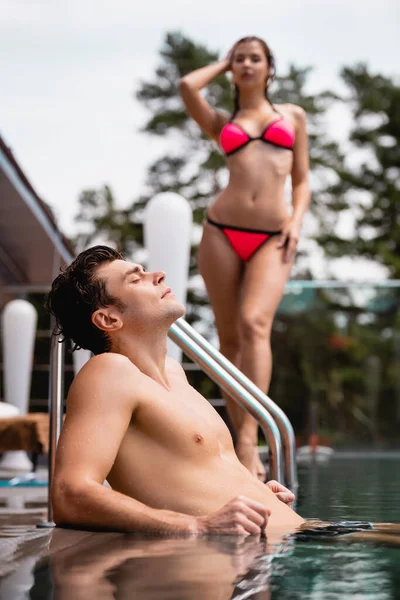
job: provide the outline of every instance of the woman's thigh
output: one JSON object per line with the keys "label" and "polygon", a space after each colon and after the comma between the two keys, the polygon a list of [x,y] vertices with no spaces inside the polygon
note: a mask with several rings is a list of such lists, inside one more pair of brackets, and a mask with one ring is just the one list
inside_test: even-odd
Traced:
{"label": "woman's thigh", "polygon": [[200,244],[198,256],[198,266],[205,283],[210,302],[214,312],[216,324],[221,344],[237,339],[240,292],[242,273],[242,263],[222,231],[206,222],[203,229],[203,236]]}
{"label": "woman's thigh", "polygon": [[294,262],[284,263],[284,248],[277,248],[278,236],[274,236],[263,245],[246,264],[243,277],[241,292],[241,300],[240,321],[243,326],[266,327],[270,326],[280,302]]}

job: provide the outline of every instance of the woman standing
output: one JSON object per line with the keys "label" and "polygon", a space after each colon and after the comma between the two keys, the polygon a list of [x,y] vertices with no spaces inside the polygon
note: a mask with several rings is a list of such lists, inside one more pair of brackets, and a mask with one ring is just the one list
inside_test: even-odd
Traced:
{"label": "woman standing", "polygon": [[[215,316],[221,352],[238,367],[264,392],[268,392],[272,368],[270,338],[273,319],[283,294],[294,260],[303,218],[310,201],[308,178],[308,146],[305,111],[292,104],[272,105],[268,98],[268,87],[274,76],[274,58],[266,43],[257,37],[246,37],[236,43],[225,60],[193,71],[180,81],[180,91],[188,112],[204,131],[219,144],[226,157],[230,176],[228,185],[208,208],[199,253],[198,262]],[[263,479],[266,475],[257,450],[258,425],[255,419],[229,398],[225,396],[228,412],[236,433],[236,452],[242,463],[255,475]],[[235,88],[235,110],[231,117],[209,105],[201,92],[214,78],[228,71],[232,71],[232,83]],[[289,211],[284,198],[284,183],[291,174],[293,211]]]}

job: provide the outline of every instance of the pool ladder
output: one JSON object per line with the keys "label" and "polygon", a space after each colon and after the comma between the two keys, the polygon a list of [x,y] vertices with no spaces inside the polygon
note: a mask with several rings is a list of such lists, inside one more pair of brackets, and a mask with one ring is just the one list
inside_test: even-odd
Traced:
{"label": "pool ladder", "polygon": [[[169,329],[169,336],[181,349],[194,362],[220,387],[257,420],[266,438],[269,450],[269,465],[271,477],[295,491],[297,487],[296,450],[294,433],[291,423],[282,409],[265,394],[236,367],[190,326],[182,317]],[[50,365],[49,413],[50,417],[49,469],[48,525],[52,525],[52,510],[50,498],[50,490],[55,464],[55,453],[62,425],[64,393],[64,345],[61,336],[54,335],[51,342]]]}

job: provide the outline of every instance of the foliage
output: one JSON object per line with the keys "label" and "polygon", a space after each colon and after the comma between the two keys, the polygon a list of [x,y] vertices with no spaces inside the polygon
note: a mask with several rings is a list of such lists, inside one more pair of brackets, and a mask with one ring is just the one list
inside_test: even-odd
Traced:
{"label": "foliage", "polygon": [[[288,102],[302,106],[307,113],[310,145],[310,164],[313,195],[311,210],[319,226],[316,240],[327,257],[361,256],[385,266],[392,277],[400,278],[400,226],[398,217],[400,168],[400,89],[390,78],[372,74],[365,65],[343,68],[341,74],[347,93],[342,99],[329,91],[312,94],[306,92],[310,69],[291,65],[287,73],[279,76],[271,91],[271,101],[278,104]],[[319,407],[320,426],[326,430],[367,440],[377,440],[380,432],[392,436],[400,416],[398,366],[395,351],[399,336],[399,299],[397,294],[377,295],[375,305],[361,311],[351,293],[336,294],[332,292],[319,295],[317,304],[304,313],[285,313],[283,305],[275,323],[273,336],[274,370],[271,393],[287,411],[297,430],[306,432],[308,427],[307,405],[315,402]],[[180,33],[167,33],[160,55],[161,60],[152,78],[140,84],[136,97],[148,109],[149,117],[142,130],[144,134],[165,138],[169,150],[149,166],[145,193],[126,209],[120,210],[110,188],[83,191],[79,198],[80,206],[77,223],[81,230],[77,238],[79,248],[101,241],[107,241],[133,258],[142,245],[142,227],[143,213],[150,198],[159,192],[172,191],[183,195],[190,203],[195,224],[199,227],[207,206],[222,188],[227,176],[225,161],[215,142],[209,140],[188,116],[180,99],[177,83],[186,73],[219,59],[217,52],[194,42]],[[192,247],[187,317],[190,322],[197,321],[211,325],[212,318],[203,289],[196,284],[196,245]],[[341,104],[352,112],[352,124],[348,142],[341,147],[327,135],[327,120],[330,109]],[[229,78],[222,74],[207,87],[204,94],[211,104],[230,113],[233,109]],[[340,218],[350,214],[355,220],[354,235],[348,240],[340,233]],[[207,394],[215,397],[215,388],[196,376],[196,385]],[[373,371],[380,382],[378,397],[374,391]],[[338,321],[344,314],[346,325],[345,332]],[[310,267],[308,263],[302,276],[310,277]]]}
{"label": "foliage", "polygon": [[400,278],[400,220],[399,216],[400,192],[400,87],[390,79],[381,75],[371,74],[366,65],[361,64],[351,68],[347,67],[342,69],[342,77],[349,93],[343,100],[352,108],[352,125],[349,138],[350,145],[345,164],[337,170],[338,179],[328,190],[337,200],[329,209],[337,213],[346,209],[350,210],[355,220],[354,233],[348,240],[330,227],[330,220],[321,223],[321,232],[317,239],[330,257],[351,256],[361,256],[383,265],[391,278]]}

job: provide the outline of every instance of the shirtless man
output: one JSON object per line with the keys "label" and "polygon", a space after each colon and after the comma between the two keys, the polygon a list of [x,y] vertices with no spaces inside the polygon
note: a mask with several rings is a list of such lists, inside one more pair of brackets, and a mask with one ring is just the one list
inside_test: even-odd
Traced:
{"label": "shirtless man", "polygon": [[[80,371],[69,389],[66,418],[58,445],[52,491],[55,524],[77,527],[179,534],[257,534],[267,532],[269,541],[294,530],[305,521],[288,506],[295,498],[290,491],[275,482],[264,484],[255,478],[237,459],[228,428],[213,407],[189,385],[180,364],[166,356],[168,329],[185,311],[166,284],[164,272],[147,272],[139,265],[125,261],[118,252],[105,246],[97,246],[81,253],[71,265],[54,280],[46,305],[56,318],[60,332],[79,347],[90,349],[95,355]],[[102,485],[106,478],[112,489]]]}

